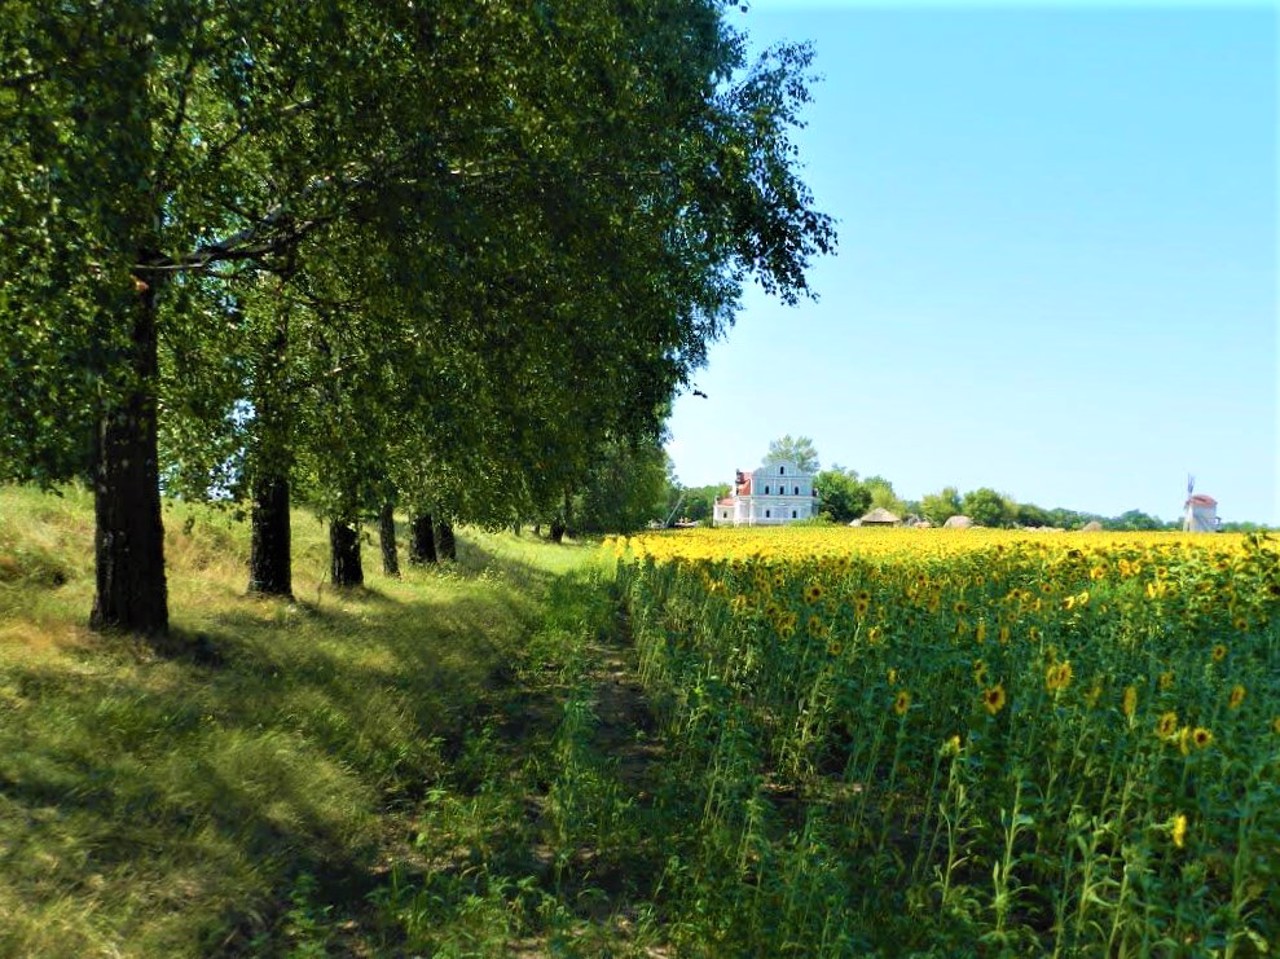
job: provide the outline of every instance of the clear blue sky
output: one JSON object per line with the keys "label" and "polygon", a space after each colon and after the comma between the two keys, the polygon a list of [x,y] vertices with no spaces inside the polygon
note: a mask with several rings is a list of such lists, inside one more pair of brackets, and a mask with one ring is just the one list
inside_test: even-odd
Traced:
{"label": "clear blue sky", "polygon": [[1280,354],[1277,337],[1277,12],[1276,6],[1051,6],[1022,2],[983,6],[758,0],[734,19],[758,42],[812,40],[820,81],[796,141],[819,208],[838,219],[840,249],[810,272],[820,300],[789,309],[750,287],[736,324],[695,379],[709,399],[683,395],[674,406],[668,450],[684,485],[729,482],[735,469],[756,467],[771,440],[786,433],[812,437],[823,462],[889,478],[900,496],[913,500],[946,486],[992,486],[1020,501],[1114,515],[1134,507],[1169,520],[1180,515],[1189,471],[1227,519],[1280,524]]}

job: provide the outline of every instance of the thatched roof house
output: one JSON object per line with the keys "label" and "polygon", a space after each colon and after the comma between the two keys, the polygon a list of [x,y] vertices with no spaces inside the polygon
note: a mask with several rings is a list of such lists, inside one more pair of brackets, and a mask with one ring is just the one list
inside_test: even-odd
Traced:
{"label": "thatched roof house", "polygon": [[860,521],[860,525],[865,526],[895,526],[901,523],[901,519],[883,507],[878,507],[865,514]]}

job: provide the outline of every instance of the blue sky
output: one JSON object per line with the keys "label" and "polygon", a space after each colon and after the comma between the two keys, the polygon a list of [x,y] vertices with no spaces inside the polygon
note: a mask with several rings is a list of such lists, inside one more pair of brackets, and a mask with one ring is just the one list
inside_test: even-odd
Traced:
{"label": "blue sky", "polygon": [[888,478],[905,499],[943,488],[991,486],[1021,501],[1115,515],[1134,507],[1167,519],[1180,515],[1188,471],[1218,502],[1222,518],[1280,524],[1280,352],[1277,341],[1277,8],[1273,6],[961,4],[873,4],[843,0],[754,0],[748,13],[733,15],[756,43],[812,40],[820,81],[796,142],[818,207],[838,219],[840,249],[810,272],[820,300],[789,308],[749,288],[735,326],[695,379],[709,399],[685,395],[674,404],[669,451],[686,486],[729,481],[735,468],[756,466],[771,440],[785,433],[812,437],[825,466],[836,464]]}

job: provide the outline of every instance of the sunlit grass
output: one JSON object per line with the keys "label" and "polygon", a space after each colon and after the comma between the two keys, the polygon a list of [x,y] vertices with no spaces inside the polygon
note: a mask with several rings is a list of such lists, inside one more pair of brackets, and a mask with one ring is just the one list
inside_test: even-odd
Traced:
{"label": "sunlit grass", "polygon": [[[289,941],[333,939],[334,909],[350,920],[382,882],[431,791],[447,787],[482,715],[501,706],[503,685],[540,621],[546,591],[556,576],[582,565],[588,550],[465,530],[456,566],[409,571],[398,581],[378,575],[376,549],[366,549],[369,590],[335,591],[326,581],[327,540],[324,526],[301,510],[293,516],[296,602],[246,597],[248,526],[234,512],[178,503],[165,505],[166,549],[172,627],[179,638],[203,649],[201,657],[165,659],[129,639],[91,635],[84,626],[92,600],[92,514],[88,494],[71,488],[60,497],[27,489],[0,489],[0,954],[18,956],[186,956],[287,950]],[[346,936],[365,945],[403,937],[403,930],[372,928],[367,923]]]}

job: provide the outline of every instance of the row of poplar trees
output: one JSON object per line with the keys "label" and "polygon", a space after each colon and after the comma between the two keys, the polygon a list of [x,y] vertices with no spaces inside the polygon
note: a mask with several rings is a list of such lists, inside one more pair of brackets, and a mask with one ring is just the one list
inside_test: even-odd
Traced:
{"label": "row of poplar trees", "polygon": [[667,406],[732,320],[743,282],[753,280],[788,302],[805,295],[808,261],[834,246],[832,227],[799,179],[792,135],[808,93],[809,49],[780,45],[749,62],[737,4],[694,0],[0,0],[0,478],[49,484],[86,476],[94,489],[96,593],[90,625],[163,639],[168,632],[161,493],[240,495],[252,506],[251,589],[289,594],[289,500],[304,494],[329,522],[336,560],[358,545],[359,520],[397,503],[413,517],[502,525],[561,504],[601,444],[653,440]]}

